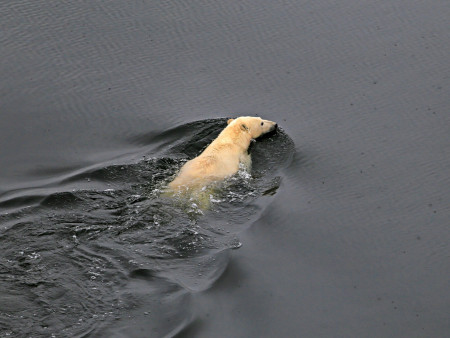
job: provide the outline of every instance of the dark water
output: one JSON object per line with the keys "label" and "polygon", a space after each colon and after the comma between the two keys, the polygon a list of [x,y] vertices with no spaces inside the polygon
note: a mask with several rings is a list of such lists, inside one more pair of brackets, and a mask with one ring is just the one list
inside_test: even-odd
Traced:
{"label": "dark water", "polygon": [[[0,336],[9,337],[164,337],[446,337],[450,331],[450,110],[450,25],[450,4],[445,1],[335,1],[239,1],[155,2],[140,1],[68,2],[18,1],[0,3]],[[255,114],[279,123],[281,131],[256,143],[252,150],[254,166],[250,175],[244,171],[227,181],[214,196],[210,210],[201,210],[188,201],[174,201],[159,194],[184,161],[197,155],[225,125],[225,117]]]}

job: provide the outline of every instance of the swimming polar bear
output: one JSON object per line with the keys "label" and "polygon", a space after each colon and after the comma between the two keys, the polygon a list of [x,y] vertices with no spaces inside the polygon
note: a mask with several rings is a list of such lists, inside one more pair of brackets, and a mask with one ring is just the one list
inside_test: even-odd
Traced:
{"label": "swimming polar bear", "polygon": [[169,188],[173,191],[178,191],[187,190],[193,188],[201,188],[211,183],[223,180],[238,172],[240,165],[242,165],[249,171],[251,167],[251,157],[248,152],[251,141],[278,128],[276,123],[268,120],[264,120],[259,117],[242,116],[235,119],[228,119],[227,126],[209,146],[197,157],[185,163],[174,180],[169,184]]}

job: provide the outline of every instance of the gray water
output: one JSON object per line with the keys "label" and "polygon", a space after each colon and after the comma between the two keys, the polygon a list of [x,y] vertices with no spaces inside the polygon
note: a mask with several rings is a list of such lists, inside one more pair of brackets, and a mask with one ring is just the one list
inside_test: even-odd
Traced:
{"label": "gray water", "polygon": [[[27,0],[0,3],[0,337],[40,337],[446,337],[450,331],[450,234],[450,58],[450,4],[445,1],[294,1],[52,2]],[[225,118],[252,114],[277,122],[281,130],[251,147],[254,165],[251,173],[240,172],[220,186],[209,210],[201,210],[188,201],[175,201],[160,195],[161,190],[187,159],[194,157],[226,126]]]}

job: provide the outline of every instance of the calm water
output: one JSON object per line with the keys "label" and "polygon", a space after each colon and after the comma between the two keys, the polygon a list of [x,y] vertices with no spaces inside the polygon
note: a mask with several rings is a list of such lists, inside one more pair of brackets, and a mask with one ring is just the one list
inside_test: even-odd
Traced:
{"label": "calm water", "polygon": [[[446,337],[450,331],[450,92],[450,6],[449,2],[389,1],[256,1],[137,2],[104,1],[100,3],[28,1],[0,3],[0,336],[22,337]],[[225,117],[256,115],[278,122],[282,130],[256,143],[252,149],[254,164],[252,173],[239,172],[215,193],[210,210],[201,210],[191,203],[164,198],[159,192],[186,160],[195,156],[226,126]]]}

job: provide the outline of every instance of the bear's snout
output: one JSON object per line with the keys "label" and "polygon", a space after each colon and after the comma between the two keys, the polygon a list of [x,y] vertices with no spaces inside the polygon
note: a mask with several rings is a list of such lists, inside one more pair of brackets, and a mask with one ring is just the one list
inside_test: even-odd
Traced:
{"label": "bear's snout", "polygon": [[268,136],[272,135],[277,132],[278,128],[278,123],[266,120],[264,125],[267,127],[265,129],[260,136],[261,137]]}
{"label": "bear's snout", "polygon": [[278,129],[278,125],[277,123],[273,123],[270,128],[268,132],[273,132],[277,130]]}

